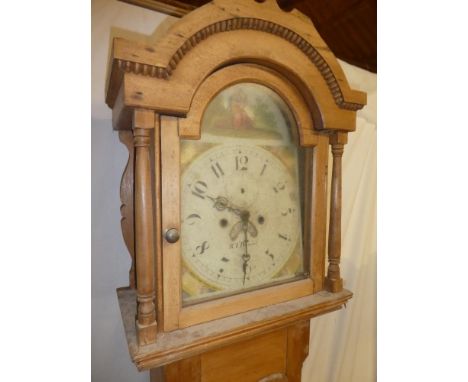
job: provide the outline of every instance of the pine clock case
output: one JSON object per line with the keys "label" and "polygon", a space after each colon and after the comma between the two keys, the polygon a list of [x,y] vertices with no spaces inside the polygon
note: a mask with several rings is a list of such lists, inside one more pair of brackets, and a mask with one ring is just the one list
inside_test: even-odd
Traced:
{"label": "pine clock case", "polygon": [[[152,368],[247,336],[341,308],[353,294],[343,289],[339,266],[341,239],[341,159],[348,132],[355,130],[356,111],[365,105],[365,93],[351,90],[338,63],[308,19],[298,12],[284,13],[273,0],[261,3],[244,0],[235,2],[216,1],[194,11],[175,24],[157,45],[151,46],[119,39],[114,39],[106,101],[113,111],[113,125],[129,152],[129,162],[124,173],[121,187],[123,236],[132,258],[129,289],[118,291],[132,357],[139,368]],[[181,266],[180,241],[169,243],[163,235],[170,228],[180,229],[180,171],[179,152],[181,139],[199,139],[201,122],[206,105],[223,89],[241,82],[257,83],[271,88],[288,104],[297,122],[297,141],[306,149],[305,164],[304,252],[309,256],[310,271],[309,278],[184,307],[181,300]],[[191,328],[207,325],[205,341],[192,341],[192,347],[183,346],[177,351],[163,346],[171,332],[188,335]],[[333,165],[328,242],[328,271],[326,275],[327,175],[329,144],[333,154]],[[256,311],[263,317],[259,322],[248,314]],[[212,327],[217,321],[222,330]],[[158,336],[164,338],[157,347]],[[136,317],[133,326],[129,317]],[[236,317],[243,318],[236,326]],[[294,305],[301,300],[305,305]]]}

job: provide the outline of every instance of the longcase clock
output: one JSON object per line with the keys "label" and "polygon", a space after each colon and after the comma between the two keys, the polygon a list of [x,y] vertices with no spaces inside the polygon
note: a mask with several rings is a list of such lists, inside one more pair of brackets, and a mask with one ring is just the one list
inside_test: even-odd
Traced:
{"label": "longcase clock", "polygon": [[[152,46],[117,38],[113,42],[106,101],[113,111],[113,126],[130,152],[121,186],[122,232],[132,259],[129,287],[118,289],[118,296],[131,357],[139,370],[151,370],[151,377],[155,382],[160,374],[165,381],[300,381],[302,363],[308,352],[310,318],[340,309],[353,295],[344,288],[340,272],[341,224],[341,160],[348,133],[355,130],[356,112],[366,104],[366,94],[351,89],[335,57],[320,37],[309,19],[296,11],[284,12],[272,1],[236,0],[217,0],[190,13],[177,22],[157,44]],[[331,189],[327,190],[329,148],[333,153]]]}

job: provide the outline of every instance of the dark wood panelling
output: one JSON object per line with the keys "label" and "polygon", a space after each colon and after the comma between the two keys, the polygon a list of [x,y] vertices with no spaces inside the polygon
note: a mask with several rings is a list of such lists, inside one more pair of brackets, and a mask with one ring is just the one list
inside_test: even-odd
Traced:
{"label": "dark wood panelling", "polygon": [[[377,72],[377,0],[277,0],[282,9],[289,11],[295,8],[310,17],[318,31],[327,44],[337,57],[347,62],[373,72]],[[180,17],[197,8],[209,2],[205,0],[120,0],[122,1],[175,16]]]}
{"label": "dark wood panelling", "polygon": [[377,7],[376,0],[304,0],[302,1],[292,1],[294,7],[310,17],[321,36],[337,57],[345,61],[373,72],[377,72]]}

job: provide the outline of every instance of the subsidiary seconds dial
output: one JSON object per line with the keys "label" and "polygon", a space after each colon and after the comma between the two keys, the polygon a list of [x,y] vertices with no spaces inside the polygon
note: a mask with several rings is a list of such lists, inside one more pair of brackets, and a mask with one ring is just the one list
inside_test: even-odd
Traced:
{"label": "subsidiary seconds dial", "polygon": [[199,156],[187,167],[182,176],[182,235],[182,257],[186,265],[195,276],[212,287],[223,290],[232,290],[245,288],[269,282],[282,268],[296,249],[300,247],[301,233],[299,193],[297,182],[280,159],[267,150],[257,146],[228,146],[220,145],[209,150]]}

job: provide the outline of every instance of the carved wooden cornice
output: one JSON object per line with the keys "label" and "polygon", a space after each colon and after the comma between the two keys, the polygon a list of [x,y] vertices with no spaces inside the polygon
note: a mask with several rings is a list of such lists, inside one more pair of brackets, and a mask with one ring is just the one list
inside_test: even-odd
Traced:
{"label": "carved wooden cornice", "polygon": [[365,105],[345,101],[339,84],[330,67],[314,46],[294,31],[273,22],[256,18],[246,17],[238,17],[216,22],[205,27],[200,30],[187,39],[183,45],[174,53],[167,67],[154,66],[149,64],[145,64],[128,60],[116,59],[117,67],[122,71],[153,77],[165,79],[169,79],[172,73],[176,68],[178,64],[188,52],[202,41],[215,34],[225,32],[237,30],[254,30],[269,33],[277,36],[289,42],[301,50],[304,54],[318,69],[325,81],[338,107],[343,109],[355,111],[360,109]]}

